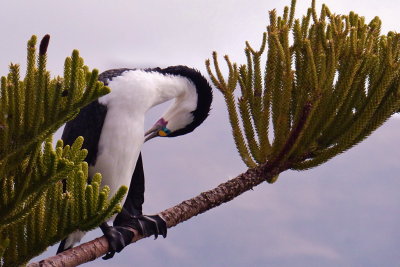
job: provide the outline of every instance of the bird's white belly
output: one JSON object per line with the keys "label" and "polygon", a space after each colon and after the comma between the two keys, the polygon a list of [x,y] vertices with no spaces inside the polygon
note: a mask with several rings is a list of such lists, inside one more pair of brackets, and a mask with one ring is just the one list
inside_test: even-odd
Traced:
{"label": "bird's white belly", "polygon": [[[113,196],[122,185],[129,187],[136,164],[144,139],[143,120],[137,118],[135,119],[128,115],[122,115],[111,108],[107,113],[98,145],[98,152],[95,164],[89,168],[89,173],[91,176],[98,172],[102,174],[102,185],[108,185],[110,188],[110,197]],[[121,204],[125,203],[126,196],[125,196]]]}

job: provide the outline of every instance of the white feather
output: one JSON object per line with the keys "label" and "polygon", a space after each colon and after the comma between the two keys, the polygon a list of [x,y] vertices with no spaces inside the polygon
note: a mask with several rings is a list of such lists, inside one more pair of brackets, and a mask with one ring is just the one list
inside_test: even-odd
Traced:
{"label": "white feather", "polygon": [[[177,99],[166,114],[170,114],[169,118],[180,113],[187,113],[195,109],[197,102],[197,96],[194,84],[186,78],[179,76],[164,75],[157,72],[150,72],[139,70],[132,70],[124,73],[120,76],[113,78],[108,85],[111,89],[111,93],[99,99],[99,102],[107,106],[107,113],[100,138],[99,143],[99,149],[95,165],[89,169],[91,176],[96,172],[102,173],[103,179],[103,184],[109,186],[111,190],[111,195],[115,193],[120,186],[124,185],[129,187],[139,153],[144,140],[144,122],[145,114],[151,107],[175,98]],[[185,125],[190,124],[189,117],[186,121]],[[177,118],[178,121],[183,118]]]}
{"label": "white feather", "polygon": [[78,230],[67,236],[63,249],[64,247],[64,249],[73,247],[76,243],[80,242],[81,238],[82,239],[86,232],[85,232]]}

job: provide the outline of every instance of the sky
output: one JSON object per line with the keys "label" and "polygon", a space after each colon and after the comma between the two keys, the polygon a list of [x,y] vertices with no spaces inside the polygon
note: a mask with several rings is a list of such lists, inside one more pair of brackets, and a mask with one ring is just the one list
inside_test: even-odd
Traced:
{"label": "sky", "polygon": [[[399,147],[400,119],[392,118],[366,140],[349,151],[314,169],[302,172],[289,171],[282,173],[275,184],[262,184],[232,201],[170,229],[166,239],[146,239],[130,246],[109,261],[97,260],[84,266],[276,266],[400,266],[400,232],[398,228],[400,221],[400,178],[400,152]],[[2,35],[0,46],[0,75],[6,75],[9,62],[20,63],[25,70],[26,43],[32,34],[38,35],[51,34],[51,39],[48,54],[48,69],[55,75],[61,75],[65,57],[70,55],[73,49],[78,49],[89,67],[104,70],[121,67],[162,67],[184,64],[198,69],[206,76],[204,61],[216,50],[220,56],[227,54],[238,63],[244,63],[243,47],[246,40],[257,47],[268,22],[268,11],[276,8],[279,14],[290,1],[232,0],[153,1],[123,0],[106,1],[102,0],[41,1],[3,0],[0,4],[0,28]],[[227,113],[221,94],[214,89],[214,101],[210,117],[191,134],[177,138],[155,138],[143,146],[143,156],[146,179],[146,189],[144,210],[145,214],[154,214],[214,187],[246,170],[237,153],[231,136]],[[326,3],[332,12],[346,14],[352,10],[370,20],[377,15],[383,20],[382,32],[400,31],[398,20],[398,1],[329,0],[316,2],[319,10],[322,3]],[[163,105],[149,112],[146,121],[147,127],[153,124],[167,107]],[[298,0],[296,18],[303,16],[311,1]],[[88,234],[85,240],[89,240],[102,234],[98,229]],[[56,247],[52,247],[38,259],[55,254]]]}

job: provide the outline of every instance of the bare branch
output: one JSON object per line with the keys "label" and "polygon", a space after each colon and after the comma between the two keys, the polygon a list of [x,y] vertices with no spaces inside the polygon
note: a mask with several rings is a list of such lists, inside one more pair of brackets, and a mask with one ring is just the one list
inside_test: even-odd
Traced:
{"label": "bare branch", "polygon": [[[272,164],[262,166],[250,169],[236,177],[222,184],[211,190],[202,193],[195,197],[163,211],[159,214],[165,219],[168,229],[174,226],[233,199],[263,182],[270,179],[289,168],[287,164],[282,164],[278,165]],[[56,266],[71,267],[79,265],[96,259],[107,253],[108,249],[108,243],[105,237],[101,237],[49,258],[43,260],[39,262],[29,264],[28,267],[52,267]],[[138,232],[134,230],[135,236],[132,243],[144,238]]]}

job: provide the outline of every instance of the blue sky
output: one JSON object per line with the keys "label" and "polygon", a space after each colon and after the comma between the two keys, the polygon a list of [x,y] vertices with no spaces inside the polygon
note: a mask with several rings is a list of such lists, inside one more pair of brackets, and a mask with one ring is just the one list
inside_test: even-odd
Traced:
{"label": "blue sky", "polygon": [[[170,230],[166,239],[144,240],[127,248],[110,261],[98,260],[85,266],[125,266],[140,265],[153,267],[164,266],[395,266],[400,264],[399,241],[400,207],[399,151],[400,119],[394,117],[364,142],[320,167],[304,172],[285,171],[275,185],[262,184],[227,204],[194,218]],[[33,33],[41,37],[48,32],[51,36],[49,49],[48,67],[54,76],[62,74],[63,61],[75,48],[79,49],[89,68],[97,68],[101,71],[118,67],[151,67],[183,64],[197,68],[206,75],[204,61],[215,49],[220,55],[229,54],[232,59],[240,63],[244,61],[243,50],[246,39],[257,47],[268,20],[268,11],[274,8],[279,12],[291,1],[231,0],[216,1],[206,0],[135,1],[121,0],[52,1],[48,0],[26,1],[0,1],[0,29],[3,35],[0,45],[0,74],[5,75],[10,62],[25,63],[25,43]],[[146,180],[146,200],[144,209],[147,214],[156,213],[213,187],[247,170],[235,150],[222,97],[216,90],[211,116],[192,134],[178,138],[156,139],[144,144],[143,151]],[[334,13],[347,13],[352,9],[370,20],[377,14],[383,21],[383,34],[390,30],[399,31],[397,1],[359,1],[330,0],[325,2]],[[150,112],[145,125],[151,126],[167,106],[163,105]],[[301,18],[311,1],[298,0],[296,16]],[[88,234],[89,239],[101,235],[100,230]],[[44,256],[54,255],[56,248],[51,248]],[[323,2],[317,1],[319,7]]]}

